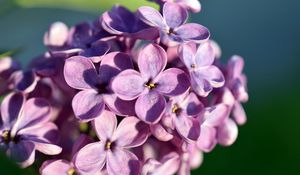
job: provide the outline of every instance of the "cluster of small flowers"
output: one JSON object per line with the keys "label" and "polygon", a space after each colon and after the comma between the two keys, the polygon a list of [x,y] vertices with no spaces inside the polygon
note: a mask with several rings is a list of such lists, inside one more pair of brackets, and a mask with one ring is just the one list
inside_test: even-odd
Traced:
{"label": "cluster of small flowers", "polygon": [[116,6],[103,14],[93,22],[84,22],[69,28],[62,22],[52,24],[44,37],[44,43],[48,49],[46,53],[34,59],[25,71],[20,69],[20,65],[9,57],[0,59],[1,95],[8,94],[3,100],[1,106],[0,133],[0,149],[24,168],[33,164],[35,160],[35,150],[50,156],[40,167],[40,174],[45,175],[105,174],[112,175],[170,175],[174,174],[187,175],[191,170],[200,167],[203,152],[210,152],[217,144],[228,146],[234,143],[238,134],[238,126],[246,123],[246,116],[241,103],[247,102],[246,78],[242,72],[244,63],[240,56],[232,56],[226,65],[220,64],[221,51],[217,44],[211,40],[208,29],[196,23],[187,23],[188,11],[199,12],[201,7],[197,0],[154,0],[160,5],[160,12],[151,7],[141,7],[134,13],[121,6]]}

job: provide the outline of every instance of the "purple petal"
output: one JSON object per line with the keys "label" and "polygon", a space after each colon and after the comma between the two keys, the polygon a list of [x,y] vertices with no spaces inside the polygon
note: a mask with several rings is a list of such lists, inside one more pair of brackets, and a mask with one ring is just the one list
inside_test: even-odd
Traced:
{"label": "purple petal", "polygon": [[46,46],[57,47],[62,47],[66,42],[68,38],[68,32],[69,32],[68,28],[64,23],[60,22],[56,22],[52,24],[47,32],[45,33],[44,38],[44,43]]}
{"label": "purple petal", "polygon": [[218,138],[218,143],[224,146],[229,146],[233,144],[237,138],[238,134],[238,128],[234,121],[229,118],[219,127],[218,128],[218,135],[217,140]]}
{"label": "purple petal", "polygon": [[83,121],[88,121],[92,120],[97,117],[103,112],[105,105],[103,99],[103,97],[97,92],[93,90],[85,90],[77,93],[74,97],[72,101],[72,106],[75,116],[79,119]]}
{"label": "purple petal", "polygon": [[148,25],[157,27],[162,28],[167,28],[167,25],[164,19],[160,13],[155,9],[151,7],[145,6],[138,8],[137,13],[141,20],[148,24]]}
{"label": "purple petal", "polygon": [[42,153],[48,155],[56,155],[61,153],[62,149],[62,148],[58,146],[39,139],[35,139],[34,141],[33,139],[31,140],[34,144],[36,149],[37,150]]}
{"label": "purple petal", "polygon": [[114,94],[108,94],[110,95],[105,94],[104,93],[103,98],[105,102],[105,103],[109,109],[117,115],[124,116],[136,116],[134,107],[135,103],[135,100],[127,101],[125,101],[119,98]]}
{"label": "purple petal", "polygon": [[197,142],[197,147],[201,150],[205,152],[209,152],[213,150],[217,143],[217,138],[216,140],[217,134],[216,128],[202,125],[201,127],[201,131],[200,136]]}
{"label": "purple petal", "polygon": [[238,125],[242,125],[246,123],[247,119],[246,114],[242,105],[238,102],[236,102],[233,108],[232,115],[234,119]]}
{"label": "purple petal", "polygon": [[196,64],[195,60],[196,48],[195,44],[190,42],[190,43],[180,45],[178,52],[181,60],[190,71]]}
{"label": "purple petal", "polygon": [[114,113],[110,112],[111,111],[104,110],[102,114],[97,118],[94,121],[94,126],[97,135],[100,140],[105,141],[112,138],[117,126],[117,119]]}
{"label": "purple petal", "polygon": [[167,25],[171,28],[174,29],[185,23],[188,17],[188,14],[186,10],[179,5],[175,3],[168,3],[168,2],[164,4],[163,9],[163,16],[166,21]]}
{"label": "purple petal", "polygon": [[29,71],[24,71],[26,72],[20,71],[18,71],[12,74],[12,77],[11,75],[10,80],[14,87],[17,91],[21,91],[25,93],[29,93],[33,91],[35,89],[37,82],[38,79],[34,72],[31,70]]}
{"label": "purple petal", "polygon": [[244,66],[244,62],[243,58],[237,55],[233,55],[235,56],[232,56],[228,62],[228,66],[227,66],[229,77],[234,78],[239,78],[241,76]]}
{"label": "purple petal", "polygon": [[167,62],[167,55],[164,49],[158,45],[156,44],[149,44],[141,51],[138,57],[138,66],[143,78],[148,79],[154,79],[157,75],[163,71],[166,66]]}
{"label": "purple petal", "polygon": [[174,152],[171,152],[163,157],[161,161],[161,165],[157,167],[154,171],[155,173],[153,174],[158,175],[172,175],[176,173],[178,169],[179,165],[179,160],[180,158],[178,154]]}
{"label": "purple petal", "polygon": [[91,47],[87,49],[80,53],[81,56],[87,57],[93,61],[95,63],[99,63],[102,59],[102,58],[110,49],[110,45],[105,42],[100,40],[93,43],[92,43]]}
{"label": "purple petal", "polygon": [[159,30],[157,28],[153,27],[148,27],[150,28],[146,28],[139,31],[133,34],[131,34],[132,37],[145,40],[154,40],[158,38],[159,36]]}
{"label": "purple petal", "polygon": [[69,164],[71,163],[65,160],[61,159],[59,160],[48,160],[43,163],[40,169],[40,174],[43,175],[54,175],[65,174],[72,168],[74,168]]}
{"label": "purple petal", "polygon": [[19,116],[19,117],[12,129],[12,135],[15,135],[19,130],[23,128],[30,127],[34,126],[38,124],[41,124],[45,123],[49,121],[51,116],[50,113],[50,105],[45,99],[39,98],[31,98],[25,103],[24,107],[23,114]]}
{"label": "purple petal", "polygon": [[95,173],[103,169],[104,166],[106,161],[107,154],[104,147],[105,147],[104,143],[100,141],[101,142],[92,143],[87,145],[80,150],[75,157],[74,160],[75,167],[80,171],[84,173],[88,173],[90,174]]}
{"label": "purple petal", "polygon": [[207,125],[211,127],[216,127],[223,123],[228,116],[228,114],[229,110],[227,105],[223,104],[219,104],[214,106],[206,108],[204,114],[204,120],[205,125]]}
{"label": "purple petal", "polygon": [[197,67],[200,67],[209,66],[213,64],[215,57],[214,49],[213,48],[209,42],[205,42],[198,47],[197,52],[195,56],[195,60]]}
{"label": "purple petal", "polygon": [[158,124],[150,125],[151,132],[153,135],[154,136],[159,140],[164,142],[171,141],[169,140],[173,139],[173,135],[166,131],[166,130],[159,122]]}
{"label": "purple petal", "polygon": [[134,70],[129,69],[122,72],[115,77],[112,82],[111,87],[118,97],[124,100],[131,100],[135,99],[142,93],[145,88],[144,85],[144,81],[140,73]]}
{"label": "purple petal", "polygon": [[138,175],[140,172],[141,167],[138,159],[134,154],[129,151],[128,151],[125,149],[124,149],[117,148],[112,151],[109,151],[107,154],[107,163],[106,167],[108,172],[108,174],[113,175]]}
{"label": "purple petal", "polygon": [[161,95],[154,91],[151,92],[140,96],[137,100],[135,106],[135,110],[138,117],[143,121],[147,123],[155,124],[155,123],[159,122],[160,119],[165,110],[166,103],[165,98]]}
{"label": "purple petal", "polygon": [[33,143],[31,142],[25,141],[21,141],[16,144],[14,144],[14,143],[10,145],[10,155],[12,159],[16,161],[20,166],[24,168],[29,166],[33,164],[34,163],[35,155],[35,147]]}
{"label": "purple petal", "polygon": [[205,97],[211,92],[213,88],[218,88],[223,86],[225,82],[224,76],[223,75],[221,71],[215,66],[209,66],[202,68],[195,71],[191,72],[191,84],[193,88],[194,91],[199,95]]}
{"label": "purple petal", "polygon": [[73,88],[82,90],[85,89],[89,89],[94,88],[94,87],[98,82],[98,76],[95,68],[92,62],[88,58],[80,56],[73,56],[75,57],[68,58],[65,63],[64,70],[64,76],[67,83],[67,84]]}
{"label": "purple petal", "polygon": [[101,82],[106,83],[108,84],[113,77],[114,77],[122,71],[128,69],[133,69],[133,64],[129,55],[124,53],[118,52],[113,52],[104,56],[101,61],[99,71],[99,75]]}
{"label": "purple petal", "polygon": [[197,96],[193,93],[190,93],[187,97],[187,103],[185,103],[184,107],[186,111],[186,114],[189,116],[195,116],[201,112],[203,110],[204,106],[200,101]]}
{"label": "purple petal", "polygon": [[156,90],[165,95],[170,96],[176,96],[182,94],[188,89],[190,84],[189,79],[185,72],[177,68],[171,68],[162,72],[157,79],[158,79],[157,82],[158,86],[157,86]]}
{"label": "purple petal", "polygon": [[150,132],[148,125],[140,121],[138,118],[134,117],[125,117],[120,123],[115,133],[114,134],[113,139],[119,147],[130,148],[136,147],[142,145],[147,139]]}
{"label": "purple petal", "polygon": [[105,30],[110,33],[113,34],[119,35],[125,33],[129,33],[133,32],[132,30],[135,26],[136,20],[135,15],[127,9],[121,6],[117,5],[113,7],[111,11],[107,12],[105,12],[102,16],[102,25]]}
{"label": "purple petal", "polygon": [[191,12],[197,13],[201,11],[201,5],[199,1],[197,0],[177,0],[176,2],[178,3],[187,9],[193,11]]}
{"label": "purple petal", "polygon": [[208,40],[210,36],[210,34],[209,30],[205,27],[199,24],[193,23],[188,23],[190,24],[185,24],[179,27],[175,30],[176,34],[177,35],[185,41],[193,41],[198,43],[201,42]]}
{"label": "purple petal", "polygon": [[25,97],[20,93],[11,93],[4,98],[1,105],[1,114],[2,124],[2,129],[10,129],[19,116],[23,109],[23,107],[25,103]]}
{"label": "purple petal", "polygon": [[200,123],[198,119],[196,118],[186,116],[182,115],[178,115],[180,116],[175,117],[175,126],[177,131],[181,136],[190,141],[195,141],[199,138],[200,132]]}

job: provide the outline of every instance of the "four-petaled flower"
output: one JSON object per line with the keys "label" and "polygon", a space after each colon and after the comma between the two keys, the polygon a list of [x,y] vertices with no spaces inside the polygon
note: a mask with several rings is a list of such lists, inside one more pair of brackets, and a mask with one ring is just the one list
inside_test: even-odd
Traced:
{"label": "four-petaled flower", "polygon": [[79,170],[84,173],[95,173],[101,171],[105,164],[109,175],[138,175],[141,170],[141,165],[136,155],[129,151],[128,149],[140,146],[147,140],[149,133],[149,127],[144,123],[139,120],[135,117],[126,117],[121,121],[117,128],[117,118],[113,113],[108,111],[104,111],[100,117],[96,118],[93,122],[96,133],[100,141],[93,143],[87,145],[81,149],[78,153],[75,158],[75,167]]}
{"label": "four-petaled flower", "polygon": [[180,47],[179,52],[180,57],[183,63],[184,63],[190,74],[191,80],[191,86],[194,91],[199,95],[205,98],[214,88],[218,88],[223,86],[225,82],[224,76],[220,70],[215,66],[213,64],[215,57],[214,51],[212,47],[209,42],[205,42],[199,46],[196,51],[196,45],[193,43],[184,44]]}
{"label": "four-petaled flower", "polygon": [[62,149],[60,147],[53,144],[57,135],[57,128],[55,124],[49,121],[51,116],[50,113],[50,106],[46,100],[39,98],[32,98],[26,101],[24,95],[20,93],[12,93],[5,97],[1,105],[0,135],[0,150],[4,151],[7,155],[13,159],[22,167],[27,167],[34,163],[35,157],[35,150],[39,150],[38,151],[48,155],[55,155],[60,153]]}
{"label": "four-petaled flower", "polygon": [[132,100],[137,98],[135,105],[135,110],[138,117],[145,122],[153,124],[159,122],[159,121],[165,110],[166,102],[164,96],[176,96],[184,93],[188,88],[190,83],[187,76],[185,72],[180,69],[176,68],[171,68],[164,71],[167,63],[167,56],[165,51],[159,45],[153,44],[149,44],[141,51],[138,58],[138,62],[139,72],[132,69],[129,69],[122,72],[115,77],[112,82],[112,89],[116,94],[119,97],[124,100]]}
{"label": "four-petaled flower", "polygon": [[163,16],[155,9],[151,7],[145,6],[138,9],[139,16],[143,21],[151,26],[157,27],[159,29],[161,42],[167,45],[172,46],[182,42],[193,41],[199,43],[208,40],[210,36],[209,30],[205,27],[199,24],[191,23],[185,24],[187,20],[188,16],[187,10],[178,4],[169,2],[164,4],[162,11]]}

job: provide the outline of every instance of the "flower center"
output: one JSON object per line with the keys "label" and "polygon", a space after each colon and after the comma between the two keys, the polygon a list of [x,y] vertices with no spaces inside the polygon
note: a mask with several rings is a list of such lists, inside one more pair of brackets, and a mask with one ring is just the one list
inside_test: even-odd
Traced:
{"label": "flower center", "polygon": [[174,104],[172,108],[172,113],[177,114],[175,115],[179,115],[181,111],[181,109],[178,104]]}
{"label": "flower center", "polygon": [[111,149],[112,145],[112,142],[108,141],[107,141],[105,145],[105,149],[107,150]]}
{"label": "flower center", "polygon": [[192,64],[191,67],[191,68],[195,69],[196,68],[196,64]]}
{"label": "flower center", "polygon": [[107,86],[107,84],[102,83],[101,85],[100,83],[96,85],[96,87],[98,91],[99,94],[108,93]]}
{"label": "flower center", "polygon": [[154,89],[156,86],[156,84],[154,83],[146,83],[145,86],[146,87],[150,89]]}
{"label": "flower center", "polygon": [[67,172],[68,175],[76,175],[76,170],[74,168],[70,168]]}
{"label": "flower center", "polygon": [[173,34],[177,34],[176,33],[173,28],[169,28],[171,29],[167,30],[167,34],[169,35]]}
{"label": "flower center", "polygon": [[3,131],[2,135],[1,135],[4,141],[4,142],[8,143],[11,139],[10,132],[9,130],[4,130],[6,131]]}

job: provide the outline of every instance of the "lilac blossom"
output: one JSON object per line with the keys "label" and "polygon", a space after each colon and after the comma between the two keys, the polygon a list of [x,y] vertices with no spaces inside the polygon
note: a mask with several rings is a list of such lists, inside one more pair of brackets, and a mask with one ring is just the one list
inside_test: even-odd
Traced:
{"label": "lilac blossom", "polygon": [[199,100],[197,96],[193,93],[185,93],[185,94],[171,98],[167,105],[165,114],[164,115],[162,121],[162,125],[173,130],[177,129],[176,130],[182,137],[188,141],[197,141],[199,137],[200,133],[200,120],[198,119],[198,115],[202,110],[204,108],[202,103]]}
{"label": "lilac blossom", "polygon": [[223,86],[225,82],[225,78],[219,68],[213,65],[215,57],[214,51],[209,42],[207,42],[200,45],[196,51],[196,44],[192,43],[182,45],[179,50],[180,57],[183,63],[184,63],[190,74],[191,80],[191,85],[194,92],[203,97],[205,97],[215,88],[219,88]]}
{"label": "lilac blossom", "polygon": [[145,39],[152,40],[157,38],[159,34],[158,33],[157,29],[153,27],[150,27],[139,19],[136,14],[135,14],[131,12],[127,9],[121,6],[117,5],[116,5],[109,11],[105,12],[102,16],[102,27],[108,32],[112,34],[125,36],[126,37],[131,37],[141,39]]}
{"label": "lilac blossom", "polygon": [[172,68],[164,70],[166,66],[167,60],[167,56],[164,50],[159,46],[155,44],[148,44],[140,53],[138,59],[138,66],[140,72],[130,69],[123,71],[113,79],[112,84],[112,89],[116,94],[119,97],[124,100],[132,100],[137,99],[135,106],[135,110],[138,117],[142,120],[148,123],[156,123],[159,121],[165,110],[166,102],[164,95],[169,96],[174,96],[179,95],[183,93],[188,89],[189,83],[187,76],[184,71],[177,68]]}
{"label": "lilac blossom", "polygon": [[209,38],[210,34],[207,28],[199,24],[191,23],[185,24],[187,20],[188,16],[186,9],[179,5],[175,3],[168,2],[164,4],[162,12],[163,16],[155,9],[151,7],[144,6],[139,8],[138,11],[140,18],[146,23],[159,29],[161,42],[165,44],[171,46],[180,43],[189,41],[193,41],[198,43],[205,41]]}
{"label": "lilac blossom", "polygon": [[172,2],[176,3],[180,5],[186,9],[191,11],[195,13],[197,13],[201,11],[201,5],[199,1],[197,0],[151,0],[149,1],[153,1],[157,3],[161,6],[163,6],[164,3],[168,2]]}
{"label": "lilac blossom", "polygon": [[72,102],[72,106],[75,114],[77,118],[83,121],[88,121],[92,120],[100,115],[104,111],[105,105],[115,112],[122,115],[128,115],[133,113],[132,106],[132,102],[126,102],[116,97],[116,95],[110,90],[109,85],[111,78],[115,76],[123,70],[127,69],[132,68],[132,64],[131,60],[127,54],[117,52],[113,52],[105,56],[101,62],[98,73],[92,61],[81,56],[75,56],[68,59],[66,61],[64,69],[64,76],[68,85],[75,89],[81,90],[74,96]]}
{"label": "lilac blossom", "polygon": [[54,138],[53,134],[57,134],[57,127],[53,123],[49,121],[50,117],[50,107],[47,101],[43,99],[39,98],[32,98],[26,101],[24,96],[19,93],[12,93],[5,97],[1,105],[0,142],[0,149],[4,151],[7,155],[17,162],[21,167],[27,167],[34,163],[35,155],[35,150],[43,153],[49,155],[55,155],[61,153],[61,148],[57,146],[52,143]]}
{"label": "lilac blossom", "polygon": [[113,113],[108,111],[104,111],[101,116],[95,119],[93,123],[98,137],[101,141],[93,143],[87,145],[81,149],[78,153],[75,158],[75,167],[84,173],[95,173],[101,171],[105,164],[109,175],[116,175],[139,174],[141,167],[140,163],[136,155],[127,149],[136,147],[142,145],[146,141],[149,134],[149,130],[148,126],[134,117],[127,117],[122,120],[117,127],[117,118]]}

